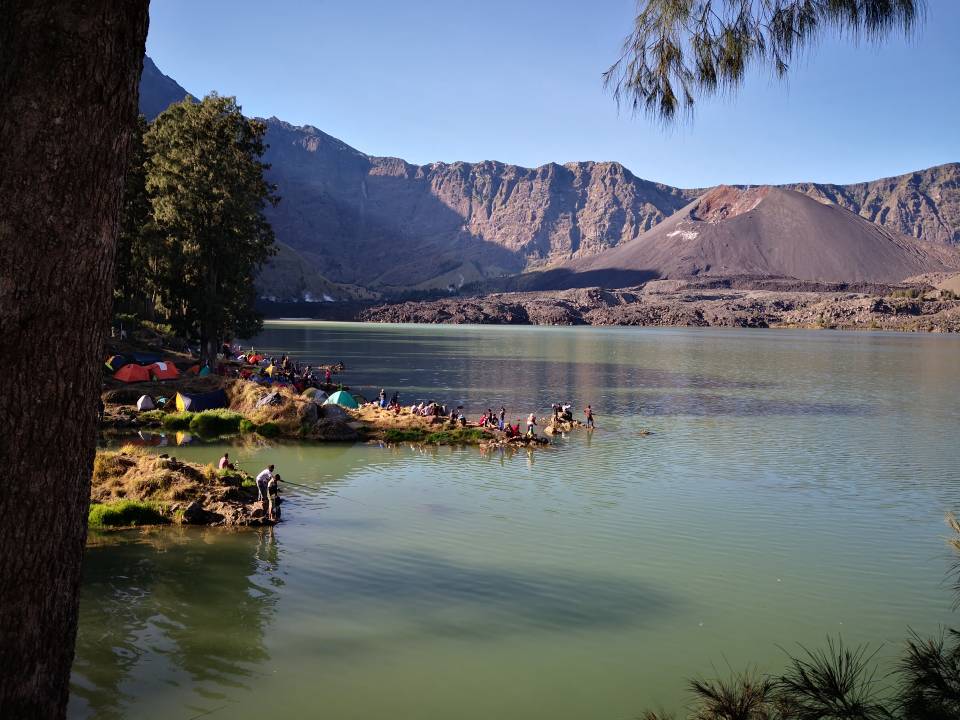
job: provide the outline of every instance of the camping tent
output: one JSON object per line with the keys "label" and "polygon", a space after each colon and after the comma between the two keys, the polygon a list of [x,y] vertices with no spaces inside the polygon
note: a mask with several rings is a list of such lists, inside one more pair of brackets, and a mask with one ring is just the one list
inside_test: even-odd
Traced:
{"label": "camping tent", "polygon": [[359,405],[355,398],[348,392],[343,390],[339,390],[330,395],[323,404],[326,405],[339,405],[343,407],[357,409]]}
{"label": "camping tent", "polygon": [[328,399],[328,394],[320,389],[311,387],[304,390],[302,396],[317,404],[323,404],[324,401]]}
{"label": "camping tent", "polygon": [[106,360],[106,365],[111,372],[115,372],[128,363],[127,359],[120,355],[113,355]]}
{"label": "camping tent", "polygon": [[144,353],[136,352],[132,354],[132,359],[138,363],[149,365],[157,362],[162,359],[161,356],[155,353]]}
{"label": "camping tent", "polygon": [[113,377],[118,380],[129,383],[140,382],[148,382],[150,379],[150,370],[146,367],[133,363],[125,365],[116,372]]}
{"label": "camping tent", "polygon": [[177,393],[174,399],[175,405],[178,411],[186,411],[197,412],[205,410],[229,407],[229,402],[228,397],[223,389],[219,389],[211,392],[199,394],[193,394]]}
{"label": "camping tent", "polygon": [[184,374],[194,375],[198,375],[200,370],[200,364],[195,364],[187,369]]}
{"label": "camping tent", "polygon": [[142,395],[137,401],[136,406],[139,411],[148,411],[157,408],[152,398],[148,395]]}
{"label": "camping tent", "polygon": [[179,372],[175,366],[169,362],[158,361],[147,367],[151,376],[157,380],[162,380],[175,378],[179,377]]}

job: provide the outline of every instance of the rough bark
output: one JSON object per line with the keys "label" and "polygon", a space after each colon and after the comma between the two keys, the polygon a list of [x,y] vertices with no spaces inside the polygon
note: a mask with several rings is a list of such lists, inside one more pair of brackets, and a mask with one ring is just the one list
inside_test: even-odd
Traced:
{"label": "rough bark", "polygon": [[0,498],[0,718],[63,718],[66,708],[77,621],[78,595],[94,449],[104,334],[109,322],[112,268],[129,139],[137,118],[137,91],[146,37],[148,0],[0,0],[0,335],[4,349],[0,387],[0,415],[7,423],[0,444],[4,483]]}

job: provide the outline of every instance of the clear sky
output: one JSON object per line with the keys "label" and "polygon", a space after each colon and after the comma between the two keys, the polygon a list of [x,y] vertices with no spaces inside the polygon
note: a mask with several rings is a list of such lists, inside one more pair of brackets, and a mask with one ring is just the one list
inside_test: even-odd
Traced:
{"label": "clear sky", "polygon": [[620,111],[602,87],[601,74],[614,60],[633,17],[634,0],[405,0],[153,0],[147,48],[160,69],[198,97],[212,90],[237,97],[246,114],[314,125],[368,154],[398,156],[414,163],[496,160],[528,166],[579,160],[618,160],[640,177],[686,187],[731,183],[778,183],[805,180],[842,183],[881,178],[960,159],[960,0],[930,0],[927,24],[914,39],[857,47],[832,38],[794,67],[788,83],[772,80],[766,71],[751,78],[734,98],[701,100],[693,124],[665,130],[652,121]]}

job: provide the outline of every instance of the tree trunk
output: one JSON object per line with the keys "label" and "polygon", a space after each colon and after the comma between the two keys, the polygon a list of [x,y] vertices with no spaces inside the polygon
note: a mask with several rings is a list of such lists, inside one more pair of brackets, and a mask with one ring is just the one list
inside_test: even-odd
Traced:
{"label": "tree trunk", "polygon": [[4,479],[0,499],[0,718],[63,718],[66,709],[77,622],[81,560],[84,546],[105,330],[109,327],[112,267],[130,135],[136,122],[138,84],[146,38],[148,0],[0,0],[0,253],[0,336],[3,346],[0,416],[7,424],[0,438],[0,464]]}

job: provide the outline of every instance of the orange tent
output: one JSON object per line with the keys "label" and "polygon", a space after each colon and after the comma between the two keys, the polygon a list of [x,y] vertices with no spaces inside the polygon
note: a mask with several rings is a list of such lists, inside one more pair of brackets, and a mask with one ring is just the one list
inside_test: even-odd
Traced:
{"label": "orange tent", "polygon": [[136,382],[146,382],[150,381],[150,368],[131,363],[124,366],[114,373],[113,377],[123,382],[131,383]]}
{"label": "orange tent", "polygon": [[147,368],[150,374],[154,379],[159,380],[171,379],[179,377],[179,370],[171,363],[162,361],[154,363]]}

